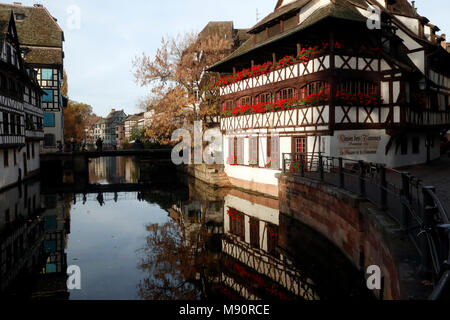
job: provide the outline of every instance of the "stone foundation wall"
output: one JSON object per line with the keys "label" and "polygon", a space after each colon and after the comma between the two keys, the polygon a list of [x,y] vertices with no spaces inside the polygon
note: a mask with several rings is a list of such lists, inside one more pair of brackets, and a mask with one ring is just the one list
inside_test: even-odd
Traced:
{"label": "stone foundation wall", "polygon": [[187,165],[179,167],[182,172],[191,176],[208,184],[213,185],[219,187],[227,187],[231,186],[230,182],[227,176],[223,170],[223,166],[219,165],[210,165],[203,164],[199,165]]}
{"label": "stone foundation wall", "polygon": [[341,189],[303,178],[286,175],[279,175],[279,194],[280,212],[287,215],[316,230],[326,237],[340,249],[356,268],[365,274],[368,267],[372,265],[380,266],[384,280],[384,292],[374,292],[377,297],[392,300],[413,298],[418,299],[426,298],[431,288],[425,287],[418,275],[420,264],[418,254],[405,234],[401,232],[395,222],[384,213],[380,212],[372,205],[363,199]]}

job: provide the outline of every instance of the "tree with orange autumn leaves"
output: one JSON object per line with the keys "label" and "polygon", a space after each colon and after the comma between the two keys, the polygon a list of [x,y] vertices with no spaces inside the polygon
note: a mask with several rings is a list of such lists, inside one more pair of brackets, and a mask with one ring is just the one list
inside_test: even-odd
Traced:
{"label": "tree with orange autumn leaves", "polygon": [[219,114],[219,94],[216,84],[218,78],[216,74],[206,73],[206,69],[222,59],[231,52],[233,43],[225,37],[219,33],[204,36],[191,33],[186,33],[185,35],[167,39],[163,38],[161,44],[154,57],[147,56],[144,52],[141,57],[136,57],[133,62],[134,74],[137,85],[150,88],[149,97],[141,103],[141,108],[147,111],[155,110],[152,124],[147,130],[146,134],[147,138],[156,140],[163,144],[169,144],[173,131],[182,127],[192,126],[194,121],[202,119],[205,124],[209,117]]}
{"label": "tree with orange autumn leaves", "polygon": [[[93,111],[91,106],[87,104],[69,100],[67,107],[64,108],[64,137],[65,141],[70,141],[73,137],[76,141],[80,142],[86,138],[86,134],[85,129],[90,123],[92,119],[96,117],[92,112]],[[63,84],[61,90],[63,95],[66,96],[68,95],[68,80],[67,75],[64,69],[64,79]]]}

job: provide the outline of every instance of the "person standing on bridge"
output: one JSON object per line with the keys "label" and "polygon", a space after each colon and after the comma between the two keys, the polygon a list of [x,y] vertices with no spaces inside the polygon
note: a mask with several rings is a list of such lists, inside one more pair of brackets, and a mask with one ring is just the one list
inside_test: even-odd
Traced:
{"label": "person standing on bridge", "polygon": [[100,152],[102,152],[103,140],[102,142],[101,138],[98,138],[96,142],[97,151]]}
{"label": "person standing on bridge", "polygon": [[63,151],[63,145],[60,140],[59,142],[58,140],[58,145],[57,146],[58,152],[62,153]]}

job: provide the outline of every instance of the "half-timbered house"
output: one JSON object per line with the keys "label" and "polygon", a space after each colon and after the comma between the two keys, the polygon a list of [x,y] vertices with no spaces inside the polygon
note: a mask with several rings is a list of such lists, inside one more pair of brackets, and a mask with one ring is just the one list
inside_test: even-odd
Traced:
{"label": "half-timbered house", "polygon": [[40,100],[43,93],[37,81],[37,76],[35,70],[25,63],[21,55],[14,17],[11,10],[0,10],[0,49],[1,53],[0,64],[0,147],[1,151],[0,172],[0,189],[18,182],[37,172],[40,166],[39,155],[39,145],[44,136],[42,131],[43,115]]}
{"label": "half-timbered house", "polygon": [[42,152],[53,152],[57,151],[58,141],[64,143],[64,126],[63,109],[67,104],[67,98],[62,95],[64,50],[63,49],[64,33],[53,16],[48,11],[43,5],[37,4],[33,6],[25,6],[17,2],[12,5],[4,4],[0,4],[0,9],[8,9],[14,12],[19,40],[25,61],[38,72],[38,81],[44,92],[44,94],[41,99],[41,104],[44,111],[44,122],[43,122],[45,138],[42,144]]}
{"label": "half-timbered house", "polygon": [[221,77],[217,84],[220,88],[222,108],[221,117],[221,129],[224,134],[225,171],[234,185],[274,195],[278,194],[276,172],[282,168],[283,154],[304,154],[321,153],[325,156],[334,156],[381,163],[394,167],[424,163],[440,156],[439,137],[450,128],[449,96],[450,92],[450,55],[440,43],[445,39],[435,33],[440,30],[421,15],[407,0],[279,0],[274,11],[249,30],[251,38],[225,59],[212,67],[209,71],[221,73]]}

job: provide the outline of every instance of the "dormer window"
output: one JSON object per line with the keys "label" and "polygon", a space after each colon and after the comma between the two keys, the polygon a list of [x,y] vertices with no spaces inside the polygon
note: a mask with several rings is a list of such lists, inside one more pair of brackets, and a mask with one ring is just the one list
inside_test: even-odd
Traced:
{"label": "dormer window", "polygon": [[15,15],[16,21],[23,21],[25,18],[26,17],[25,14],[21,13],[16,13]]}

